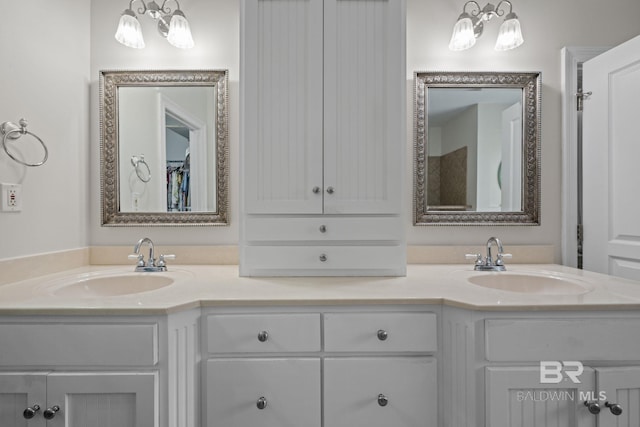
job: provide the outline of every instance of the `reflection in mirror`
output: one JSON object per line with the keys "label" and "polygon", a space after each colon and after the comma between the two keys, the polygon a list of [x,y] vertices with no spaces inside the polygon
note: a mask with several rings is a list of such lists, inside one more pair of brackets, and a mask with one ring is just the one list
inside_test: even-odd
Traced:
{"label": "reflection in mirror", "polygon": [[415,204],[414,221],[415,225],[430,224],[444,225],[453,224],[539,224],[539,89],[539,73],[416,73],[415,120],[415,180],[414,196]]}
{"label": "reflection in mirror", "polygon": [[217,71],[101,71],[101,157],[102,225],[227,225],[228,161],[227,118],[227,70]]}

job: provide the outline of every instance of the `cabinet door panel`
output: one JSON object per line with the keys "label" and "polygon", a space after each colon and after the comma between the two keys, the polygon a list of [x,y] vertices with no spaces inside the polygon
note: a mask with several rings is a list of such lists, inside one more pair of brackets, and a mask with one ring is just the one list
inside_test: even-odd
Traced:
{"label": "cabinet door panel", "polygon": [[[241,155],[245,160],[242,176],[247,213],[322,213],[323,186],[322,163],[322,0],[245,0],[243,4],[242,41],[242,122],[241,131],[242,151]],[[314,186],[321,190],[314,194]]]}
{"label": "cabinet door panel", "polygon": [[[321,427],[320,404],[320,359],[227,359],[211,360],[207,361],[206,394],[206,427]],[[257,403],[262,397],[267,404],[260,410]]]}
{"label": "cabinet door panel", "polygon": [[580,377],[580,383],[574,383],[567,379],[557,384],[542,384],[540,380],[540,369],[536,367],[491,367],[486,369],[486,426],[497,427],[595,427],[597,418],[589,412],[584,402],[588,397],[591,401],[596,394],[594,371],[586,367]]}
{"label": "cabinet door panel", "polygon": [[613,415],[609,409],[604,406],[604,402],[600,402],[603,407],[599,419],[599,427],[634,427],[640,425],[640,367],[627,367],[623,368],[596,368],[598,389],[601,392],[608,402],[619,404],[622,408],[622,412],[619,416]]}
{"label": "cabinet door panel", "polygon": [[[42,416],[42,412],[45,408],[46,402],[46,374],[18,373],[8,373],[4,374],[0,374],[0,426],[23,427],[45,427],[45,421]],[[33,418],[29,420],[25,419],[23,415],[24,410],[35,405],[39,405],[40,409]]]}
{"label": "cabinet door panel", "polygon": [[[325,427],[352,427],[356,426],[379,427],[434,427],[438,425],[437,402],[437,372],[435,359],[427,357],[399,357],[395,358],[326,358],[324,364],[325,381],[324,392],[324,411]],[[388,401],[383,407],[378,400],[381,393]]]}
{"label": "cabinet door panel", "polygon": [[402,168],[406,142],[405,101],[406,94],[404,0],[325,0],[324,122],[325,144],[324,170],[325,188],[333,187],[333,193],[325,193],[325,213],[399,213],[401,208]]}
{"label": "cabinet door panel", "polygon": [[157,397],[157,375],[153,373],[52,373],[47,378],[47,403],[50,408],[55,405],[60,406],[60,410],[53,419],[48,422],[48,427],[157,427],[159,422],[158,418]]}

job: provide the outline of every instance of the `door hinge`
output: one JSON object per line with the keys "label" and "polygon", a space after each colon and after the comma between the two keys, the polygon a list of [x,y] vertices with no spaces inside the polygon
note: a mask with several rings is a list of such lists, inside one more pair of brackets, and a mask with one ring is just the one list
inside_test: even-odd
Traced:
{"label": "door hinge", "polygon": [[592,92],[591,91],[587,92],[582,92],[584,91],[580,90],[575,95],[577,99],[577,111],[581,112],[582,111],[583,111],[584,104],[584,100],[588,99],[592,94]]}
{"label": "door hinge", "polygon": [[578,224],[577,227],[577,239],[579,243],[583,242],[584,234],[584,229],[582,224]]}

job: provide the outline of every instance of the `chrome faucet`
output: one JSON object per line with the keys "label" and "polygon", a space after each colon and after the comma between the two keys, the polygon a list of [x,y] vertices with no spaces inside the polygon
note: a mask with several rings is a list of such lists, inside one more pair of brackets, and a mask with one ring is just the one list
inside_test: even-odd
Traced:
{"label": "chrome faucet", "polygon": [[[156,263],[154,252],[154,245],[151,239],[147,237],[143,237],[137,242],[134,248],[134,253],[128,256],[129,259],[136,259],[137,261],[135,272],[158,272],[167,271],[165,259],[175,259],[175,255],[160,255],[157,264]],[[140,253],[141,246],[146,243],[149,247],[149,256],[147,262],[144,261],[144,255]]]}
{"label": "chrome faucet", "polygon": [[[474,270],[481,271],[506,271],[503,258],[511,258],[513,255],[504,253],[502,242],[497,237],[490,237],[486,244],[486,256],[483,260],[482,254],[467,254],[466,258],[475,260]],[[493,260],[491,247],[495,244],[497,248],[497,252],[495,261]]]}

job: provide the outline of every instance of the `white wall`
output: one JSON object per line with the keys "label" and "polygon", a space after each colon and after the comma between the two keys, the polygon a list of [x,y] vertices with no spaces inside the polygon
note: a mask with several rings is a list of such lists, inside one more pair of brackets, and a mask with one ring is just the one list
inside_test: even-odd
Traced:
{"label": "white wall", "polygon": [[[119,17],[128,4],[128,0],[91,0],[91,167],[91,186],[92,190],[90,222],[90,240],[92,245],[134,245],[138,238],[148,236],[157,244],[182,244],[203,245],[236,244],[238,240],[238,196],[239,96],[238,90],[239,70],[239,0],[183,0],[180,4],[191,26],[195,47],[190,50],[181,50],[172,46],[158,34],[153,21],[146,17],[140,17],[146,47],[142,50],[128,48],[119,44],[114,37]],[[100,227],[99,172],[99,123],[98,96],[99,71],[116,69],[137,70],[170,69],[229,69],[229,109],[230,113],[229,132],[230,154],[230,201],[231,223],[229,227]]]}
{"label": "white wall", "polygon": [[[49,0],[2,2],[4,18],[0,27],[0,89],[0,122],[17,121],[23,116],[29,123],[28,129],[42,138],[49,148],[49,159],[42,167],[29,168],[17,165],[0,149],[0,182],[23,184],[23,211],[18,213],[0,213],[0,259],[85,247],[88,243],[88,234],[89,120],[89,43],[90,3],[85,0]],[[26,136],[14,147],[27,147],[38,143]],[[29,161],[36,162],[40,154],[34,149]]]}
{"label": "white wall", "polygon": [[[196,47],[188,52],[175,49],[158,36],[151,22],[142,20],[147,48],[141,51],[120,46],[113,38],[119,16],[129,1],[79,0],[33,0],[11,2],[0,30],[0,45],[2,49],[0,121],[18,120],[22,115],[31,121],[30,129],[42,136],[51,146],[51,158],[44,167],[32,169],[19,168],[0,151],[0,181],[18,181],[24,185],[24,210],[18,214],[0,213],[0,259],[43,252],[81,247],[87,245],[133,244],[137,238],[146,235],[162,244],[235,244],[238,238],[238,156],[239,2],[235,0],[184,0],[181,4],[192,26]],[[189,68],[230,69],[231,227],[187,228],[141,227],[131,228],[100,228],[99,180],[98,71],[102,69],[185,69]],[[411,227],[411,207],[407,205],[406,221],[409,244],[479,244],[492,235],[499,235],[506,244],[552,244],[556,246],[556,259],[560,261],[560,223],[561,133],[561,78],[560,51],[563,46],[613,46],[639,34],[640,1],[618,0],[607,2],[596,0],[514,0],[514,8],[522,23],[526,43],[516,51],[496,52],[492,49],[499,24],[493,22],[486,26],[484,35],[470,51],[450,52],[447,47],[453,23],[462,10],[463,0],[407,0],[407,148],[406,204],[411,202],[413,79],[414,71],[462,70],[541,71],[543,84],[542,130],[542,226],[535,227]],[[88,155],[90,149],[90,170],[86,167]],[[90,124],[90,140],[86,135]],[[88,195],[90,208],[85,207]]]}
{"label": "white wall", "polygon": [[[542,71],[542,194],[541,227],[511,226],[489,227],[412,227],[408,235],[408,244],[429,244],[434,245],[482,243],[491,235],[500,236],[505,244],[554,244],[556,261],[560,263],[561,216],[560,207],[561,157],[561,47],[566,46],[614,46],[639,34],[640,1],[636,0],[618,0],[605,2],[598,0],[513,0],[514,9],[521,21],[525,42],[520,48],[505,53],[492,50],[499,25],[493,22],[485,26],[484,34],[470,51],[450,52],[447,47],[453,24],[462,10],[463,0],[408,0],[407,45],[408,112],[413,111],[413,89],[411,82],[415,71],[465,70],[484,71]],[[408,135],[413,135],[412,114],[408,114]],[[412,166],[411,144],[407,143],[407,163]],[[406,221],[409,227],[411,216],[408,212]],[[410,187],[412,177],[408,176],[407,183]]]}

